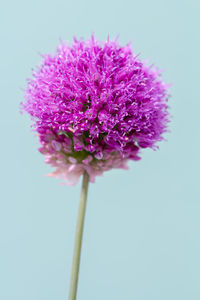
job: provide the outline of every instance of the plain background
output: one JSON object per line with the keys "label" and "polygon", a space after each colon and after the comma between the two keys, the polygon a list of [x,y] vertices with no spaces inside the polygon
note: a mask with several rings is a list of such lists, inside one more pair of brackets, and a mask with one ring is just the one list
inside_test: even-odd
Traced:
{"label": "plain background", "polygon": [[160,143],[159,151],[144,150],[140,162],[130,163],[130,171],[113,170],[96,179],[96,183],[90,185],[85,227],[78,296],[79,300],[130,300],[200,300],[200,224],[199,215],[200,211],[198,182],[200,141],[199,136],[199,85],[200,71],[199,59],[200,47],[199,30],[199,1],[152,0],[148,1],[115,0],[57,1],[19,1],[5,1],[1,5],[0,29],[1,87],[1,145],[0,260],[0,300],[66,300],[68,295],[75,227],[80,189],[80,183],[75,187],[60,186],[60,180],[44,177],[52,169],[44,163],[44,158],[37,150],[39,144],[30,129],[30,119],[19,114],[19,102],[24,100],[22,90],[26,85],[26,78],[31,76],[31,69],[41,61],[38,53],[53,53],[60,39],[72,41],[73,36],[88,38],[93,31],[97,38],[104,41],[109,33],[112,39],[118,34],[120,43],[124,45],[131,39],[136,53],[141,52],[141,58],[149,58],[150,62],[165,70],[163,76],[168,83],[173,83],[169,102],[172,119],[170,126],[171,133],[165,136],[168,141]]}

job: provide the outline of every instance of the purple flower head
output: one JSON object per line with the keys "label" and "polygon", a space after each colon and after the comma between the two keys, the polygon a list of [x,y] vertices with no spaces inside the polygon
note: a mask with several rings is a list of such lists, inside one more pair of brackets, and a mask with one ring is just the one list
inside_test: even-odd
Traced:
{"label": "purple flower head", "polygon": [[168,120],[167,103],[167,85],[161,80],[159,72],[143,63],[133,53],[129,45],[122,47],[115,41],[97,42],[93,36],[87,41],[79,41],[75,39],[71,46],[61,43],[55,55],[44,55],[42,63],[37,70],[33,72],[33,78],[29,79],[25,95],[26,101],[23,105],[23,110],[29,113],[34,121],[34,128],[38,132],[41,144],[40,152],[46,156],[46,162],[57,168],[51,175],[66,178],[69,184],[75,184],[85,169],[90,176],[90,181],[94,181],[95,176],[113,168],[127,168],[126,164],[129,159],[134,160],[141,159],[138,155],[141,148],[149,147],[155,149],[157,142],[163,139],[161,135],[165,132]]}

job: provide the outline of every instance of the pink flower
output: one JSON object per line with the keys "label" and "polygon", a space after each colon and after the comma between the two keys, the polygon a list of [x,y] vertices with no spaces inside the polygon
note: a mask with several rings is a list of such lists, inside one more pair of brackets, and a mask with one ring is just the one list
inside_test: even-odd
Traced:
{"label": "pink flower", "polygon": [[167,91],[167,85],[161,80],[160,73],[144,64],[133,53],[129,45],[122,47],[115,41],[97,42],[93,36],[87,41],[79,41],[75,40],[72,46],[68,46],[62,43],[58,48],[55,55],[44,55],[43,60],[39,68],[33,72],[33,78],[28,80],[27,90],[25,94],[26,102],[22,105],[24,110],[29,113],[34,121],[34,126],[39,135],[41,144],[40,150],[46,157],[46,162],[57,168],[56,171],[49,175],[63,178],[70,184],[76,184],[85,169],[90,176],[90,181],[94,182],[95,177],[112,168],[120,168],[127,169],[127,160],[138,160],[140,149],[148,147],[155,149],[157,142],[163,139],[162,135],[165,131],[168,122]]}

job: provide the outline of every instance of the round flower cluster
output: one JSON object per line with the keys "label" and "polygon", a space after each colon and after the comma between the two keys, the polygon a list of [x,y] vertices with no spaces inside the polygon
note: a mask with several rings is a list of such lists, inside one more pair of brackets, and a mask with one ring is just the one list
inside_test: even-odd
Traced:
{"label": "round flower cluster", "polygon": [[168,120],[167,103],[167,86],[161,79],[159,71],[143,63],[133,53],[130,45],[122,47],[115,41],[97,42],[93,36],[87,41],[79,41],[75,39],[71,47],[61,42],[55,55],[43,55],[43,61],[37,70],[33,72],[33,78],[29,79],[25,95],[26,100],[22,108],[31,115],[34,121],[34,128],[38,132],[41,144],[40,150],[46,157],[46,162],[57,168],[51,175],[67,179],[67,184],[75,184],[86,169],[90,177],[90,181],[94,182],[95,176],[113,168],[127,168],[126,161],[141,159],[138,155],[140,148],[156,148],[155,142],[162,140],[162,135],[165,131]]}

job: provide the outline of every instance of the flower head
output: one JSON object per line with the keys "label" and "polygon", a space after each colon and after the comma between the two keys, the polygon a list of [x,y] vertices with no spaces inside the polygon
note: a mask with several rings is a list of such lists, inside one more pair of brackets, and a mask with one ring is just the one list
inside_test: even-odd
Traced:
{"label": "flower head", "polygon": [[43,61],[37,70],[33,72],[33,78],[29,79],[25,95],[26,100],[22,108],[31,115],[34,121],[34,128],[39,134],[41,145],[40,152],[46,156],[46,162],[57,168],[51,175],[66,178],[69,184],[75,184],[85,169],[90,176],[90,181],[94,181],[95,177],[112,168],[127,168],[126,164],[129,159],[134,160],[140,159],[139,154],[140,148],[155,148],[158,141],[162,140],[162,135],[165,131],[168,120],[167,103],[167,85],[161,80],[160,73],[154,68],[148,66],[140,60],[133,53],[130,45],[122,47],[115,41],[97,42],[93,36],[87,41],[79,41],[75,39],[71,47],[61,42],[55,55],[43,55]]}

